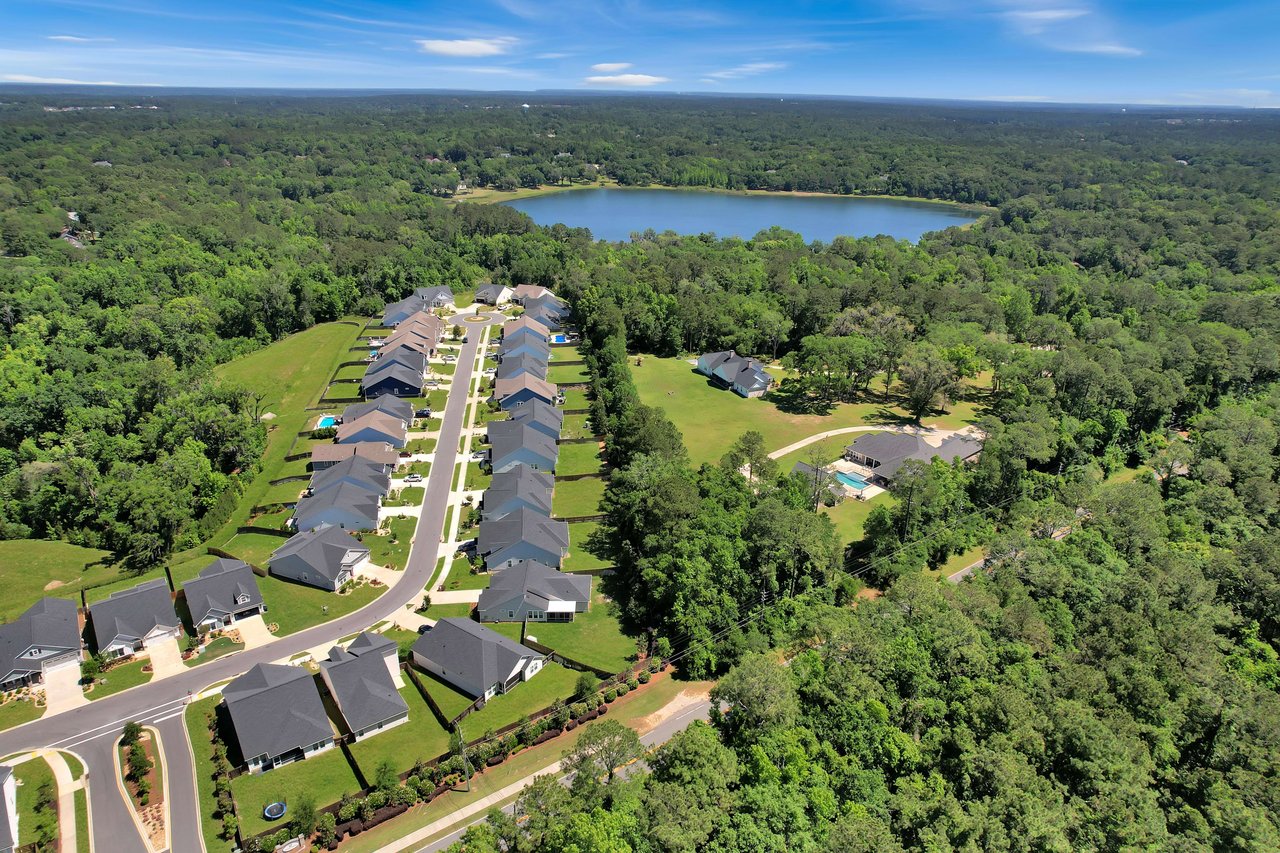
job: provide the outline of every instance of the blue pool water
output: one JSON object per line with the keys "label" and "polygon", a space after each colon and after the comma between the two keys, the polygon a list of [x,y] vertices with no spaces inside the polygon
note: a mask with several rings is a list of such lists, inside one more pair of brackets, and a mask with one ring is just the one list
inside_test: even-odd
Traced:
{"label": "blue pool water", "polygon": [[370,349],[369,354],[370,357],[376,358],[379,353],[379,349]]}
{"label": "blue pool water", "polygon": [[317,423],[317,428],[321,429],[336,426],[336,417],[331,415],[323,415]]}
{"label": "blue pool water", "polygon": [[552,343],[567,343],[567,336],[563,334],[553,334],[550,339]]}
{"label": "blue pool water", "polygon": [[864,488],[868,485],[867,481],[855,475],[848,474],[838,471],[835,475],[837,480],[841,483],[852,488],[860,490]]}

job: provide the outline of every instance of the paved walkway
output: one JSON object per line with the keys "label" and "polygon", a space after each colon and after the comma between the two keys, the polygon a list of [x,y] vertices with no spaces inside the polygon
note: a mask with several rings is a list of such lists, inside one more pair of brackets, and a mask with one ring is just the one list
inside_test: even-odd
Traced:
{"label": "paved walkway", "polygon": [[55,750],[40,750],[41,755],[47,760],[52,769],[57,789],[58,803],[59,849],[66,851],[75,851],[77,847],[77,838],[75,804],[75,792],[85,786],[83,780],[72,779],[71,773],[63,755]]}
{"label": "paved walkway", "polygon": [[156,679],[168,677],[185,671],[186,668],[182,660],[177,638],[170,637],[153,643],[148,646],[149,659],[153,672],[152,679]]}
{"label": "paved walkway", "polygon": [[483,590],[479,589],[460,589],[454,590],[437,591],[430,593],[433,604],[477,603]]}
{"label": "paved walkway", "polygon": [[835,436],[863,432],[891,432],[920,435],[927,444],[937,446],[953,435],[975,430],[974,426],[960,429],[940,429],[932,427],[889,425],[866,425],[829,430],[807,437],[768,454],[769,459],[776,459],[809,445]]}
{"label": "paved walkway", "polygon": [[245,644],[245,650],[261,647],[273,642],[275,638],[267,628],[263,615],[259,614],[235,622],[234,627],[238,629],[242,640]]}
{"label": "paved walkway", "polygon": [[79,683],[81,675],[80,667],[73,666],[62,666],[52,669],[45,674],[46,715],[51,715],[82,706],[90,703]]}

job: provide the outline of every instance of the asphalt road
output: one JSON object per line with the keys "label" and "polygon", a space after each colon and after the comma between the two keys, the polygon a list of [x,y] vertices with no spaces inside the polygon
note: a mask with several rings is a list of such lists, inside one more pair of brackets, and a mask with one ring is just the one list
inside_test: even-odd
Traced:
{"label": "asphalt road", "polygon": [[224,657],[146,686],[130,690],[0,733],[0,757],[44,746],[69,750],[83,757],[90,774],[89,791],[94,849],[116,853],[148,850],[115,784],[111,751],[125,721],[158,724],[166,752],[166,773],[170,778],[170,816],[174,825],[172,853],[199,853],[205,849],[200,839],[199,805],[194,786],[194,771],[190,750],[179,747],[184,702],[211,684],[230,679],[259,663],[272,662],[366,629],[419,598],[435,567],[438,539],[446,512],[482,326],[468,323],[468,339],[461,347],[415,537],[425,537],[411,549],[408,564],[397,583],[375,601],[353,613],[279,639],[267,645]]}
{"label": "asphalt road", "polygon": [[[656,747],[665,743],[696,720],[709,720],[710,702],[703,700],[663,722],[647,733],[641,736],[641,742],[647,747]],[[488,815],[483,815],[458,828],[448,836],[439,839],[425,846],[415,849],[415,853],[438,853],[445,850],[460,839],[470,827],[484,821]],[[623,768],[622,773],[627,776],[643,764],[639,762]],[[566,786],[572,783],[572,774],[564,774],[559,781]],[[515,802],[502,806],[502,811],[508,814],[513,814]],[[527,784],[538,774],[532,774],[521,781]]]}

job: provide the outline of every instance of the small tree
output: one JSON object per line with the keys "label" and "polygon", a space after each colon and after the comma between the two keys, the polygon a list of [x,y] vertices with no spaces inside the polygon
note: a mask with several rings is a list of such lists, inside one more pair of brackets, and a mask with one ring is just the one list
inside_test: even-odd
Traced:
{"label": "small tree", "polygon": [[451,336],[454,341],[461,339],[464,333],[463,328],[459,325],[454,325],[451,332]]}
{"label": "small tree", "polygon": [[332,844],[336,839],[336,819],[333,813],[327,812],[320,815],[316,823],[316,840],[319,846],[326,847]]}
{"label": "small tree", "polygon": [[314,799],[309,794],[302,794],[292,805],[294,813],[291,823],[291,827],[295,836],[309,837],[316,829],[318,818]]}
{"label": "small tree", "polygon": [[82,681],[87,682],[92,682],[96,680],[102,671],[103,660],[101,656],[96,654],[84,660],[81,664],[81,673]]}
{"label": "small tree", "polygon": [[584,671],[579,674],[575,687],[574,698],[582,699],[594,693],[598,681],[592,672]]}
{"label": "small tree", "polygon": [[143,730],[140,724],[135,721],[130,721],[125,724],[122,731],[122,744],[127,747],[131,747],[138,743]]}
{"label": "small tree", "polygon": [[389,791],[397,786],[399,782],[397,775],[393,766],[390,761],[385,759],[376,766],[374,777],[374,788],[380,791]]}

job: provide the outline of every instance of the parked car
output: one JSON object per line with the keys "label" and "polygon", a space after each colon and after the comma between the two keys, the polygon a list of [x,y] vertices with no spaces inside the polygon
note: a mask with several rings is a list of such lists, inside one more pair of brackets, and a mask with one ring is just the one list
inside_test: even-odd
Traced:
{"label": "parked car", "polygon": [[421,482],[423,478],[421,474],[415,473],[409,473],[404,479],[406,483],[412,483]]}
{"label": "parked car", "polygon": [[484,460],[487,456],[487,451],[481,450],[480,451],[476,451],[471,454],[471,459],[476,461],[480,461]]}
{"label": "parked car", "polygon": [[429,418],[432,416],[432,412],[430,408],[424,408],[416,410],[415,417],[420,418]]}

